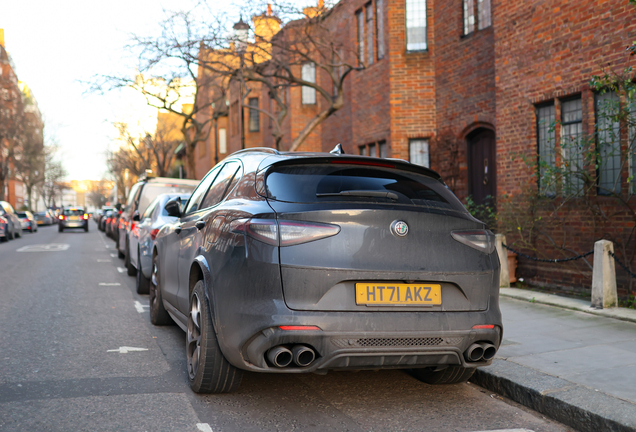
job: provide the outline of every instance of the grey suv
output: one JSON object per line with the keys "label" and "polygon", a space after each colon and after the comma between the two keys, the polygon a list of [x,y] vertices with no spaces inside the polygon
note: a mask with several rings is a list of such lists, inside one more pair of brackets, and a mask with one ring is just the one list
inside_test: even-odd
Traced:
{"label": "grey suv", "polygon": [[62,233],[65,229],[78,228],[82,229],[87,233],[89,229],[89,216],[82,207],[70,207],[63,209],[59,216],[58,231]]}
{"label": "grey suv", "polygon": [[301,373],[348,369],[413,369],[416,377],[430,384],[466,382],[477,367],[490,364],[500,344],[503,330],[499,303],[499,263],[492,234],[483,223],[472,217],[436,172],[404,161],[326,153],[280,153],[271,149],[253,149],[235,153],[212,169],[196,188],[182,212],[178,198],[168,202],[165,208],[176,220],[163,226],[156,237],[149,298],[151,323],[159,325],[175,321],[186,333],[186,366],[192,390],[204,393],[234,391],[241,381],[242,370],[272,373]]}

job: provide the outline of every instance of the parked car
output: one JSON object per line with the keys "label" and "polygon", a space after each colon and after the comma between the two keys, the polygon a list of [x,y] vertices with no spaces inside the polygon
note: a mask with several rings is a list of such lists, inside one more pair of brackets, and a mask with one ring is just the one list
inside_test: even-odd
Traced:
{"label": "parked car", "polygon": [[46,226],[51,225],[54,223],[54,218],[52,214],[47,209],[47,211],[35,213],[35,217],[37,224],[38,225],[42,225]]}
{"label": "parked car", "polygon": [[325,372],[329,370],[354,369],[410,368],[420,380],[434,384],[465,382],[477,367],[490,364],[502,340],[502,322],[499,307],[499,262],[494,245],[494,235],[472,216],[434,171],[404,161],[326,153],[281,153],[271,149],[253,149],[236,152],[210,171],[195,190],[182,211],[177,197],[165,205],[168,215],[179,218],[161,228],[156,238],[149,297],[151,322],[159,326],[174,320],[186,333],[186,368],[192,390],[202,393],[229,392],[238,388],[243,370],[276,373]]}
{"label": "parked car", "polygon": [[0,216],[0,242],[4,242],[9,240],[8,237],[8,221],[4,217]]}
{"label": "parked car", "polygon": [[155,198],[141,217],[132,219],[136,222],[135,228],[131,232],[129,236],[129,246],[131,253],[130,262],[136,270],[136,289],[138,294],[148,294],[149,288],[149,280],[151,276],[152,262],[152,253],[154,249],[156,235],[164,224],[174,222],[176,218],[168,215],[165,205],[170,199],[179,198],[184,204],[188,199],[191,194],[162,194]]}
{"label": "parked car", "polygon": [[6,237],[10,240],[22,236],[21,222],[11,204],[5,201],[0,201],[0,216],[4,217],[7,222]]}
{"label": "parked car", "polygon": [[16,214],[19,218],[21,222],[21,229],[33,233],[37,232],[38,226],[35,216],[29,211],[23,212],[17,212]]}
{"label": "parked car", "polygon": [[199,181],[191,180],[157,177],[156,178],[146,174],[132,187],[129,193],[127,202],[123,211],[120,216],[120,220],[116,233],[116,237],[117,248],[119,255],[124,257],[128,275],[134,276],[136,271],[135,267],[131,264],[130,260],[131,256],[129,244],[129,236],[136,223],[132,218],[136,215],[138,217],[143,214],[151,202],[160,194],[167,193],[190,194],[199,183]]}
{"label": "parked car", "polygon": [[105,206],[100,209],[96,211],[93,218],[98,225],[98,229],[99,229],[104,232],[104,225],[102,221],[107,212],[110,211],[114,210],[114,207],[109,207]]}
{"label": "parked car", "polygon": [[66,229],[75,228],[79,228],[84,229],[85,232],[88,232],[89,228],[88,215],[82,207],[70,207],[68,208],[64,208],[58,218],[59,222],[58,231],[62,232]]}

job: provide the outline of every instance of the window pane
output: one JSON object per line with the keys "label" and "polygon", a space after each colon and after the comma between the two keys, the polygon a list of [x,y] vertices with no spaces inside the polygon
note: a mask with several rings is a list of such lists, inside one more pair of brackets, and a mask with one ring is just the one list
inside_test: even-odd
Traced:
{"label": "window pane", "polygon": [[219,131],[219,153],[223,154],[227,153],[227,133],[225,128],[220,128]]}
{"label": "window pane", "polygon": [[584,183],[582,175],[585,171],[582,142],[582,107],[581,98],[562,102],[561,109],[561,116],[562,128],[560,148],[563,159],[564,173],[564,183],[563,185],[565,194],[576,195],[582,195],[583,191]]}
{"label": "window pane", "polygon": [[[249,132],[258,132],[260,128],[259,121],[259,111],[251,108],[249,110]],[[250,107],[254,107],[258,108],[259,104],[258,98],[249,98],[248,103]]]}
{"label": "window pane", "polygon": [[474,23],[475,25],[474,6],[474,0],[463,0],[463,6],[464,28],[464,36],[474,32],[475,28]]}
{"label": "window pane", "polygon": [[187,204],[187,207],[185,211],[185,214],[193,213],[199,209],[199,205],[204,195],[207,191],[210,185],[214,180],[219,171],[221,165],[219,164],[208,173],[201,182],[196,188],[192,194]]}
{"label": "window pane", "polygon": [[480,30],[491,26],[491,0],[478,0],[478,16],[479,18],[478,27]]}
{"label": "window pane", "polygon": [[407,32],[406,36],[407,40],[407,51],[427,50],[426,27],[426,0],[406,0],[406,22]]}
{"label": "window pane", "polygon": [[[305,63],[302,67],[301,77],[304,81],[314,83],[316,82],[316,72],[314,63]],[[316,104],[316,91],[313,87],[303,86],[302,89],[302,104]]]}
{"label": "window pane", "polygon": [[373,157],[377,157],[377,153],[376,146],[375,144],[370,144],[369,147],[369,156]]}
{"label": "window pane", "polygon": [[539,151],[539,188],[542,194],[550,196],[554,196],[556,189],[555,184],[556,182],[555,175],[555,134],[554,130],[555,114],[554,105],[550,105],[541,107],[537,109],[537,135]]}
{"label": "window pane", "polygon": [[366,146],[360,146],[359,149],[359,154],[365,156],[367,155],[367,150]]}
{"label": "window pane", "polygon": [[429,147],[428,140],[417,139],[419,140],[411,140],[409,144],[409,162],[429,168],[430,168]]}
{"label": "window pane", "polygon": [[357,30],[358,42],[358,54],[360,64],[364,63],[364,52],[365,54],[364,45],[364,18],[363,11],[361,10],[356,13]]}
{"label": "window pane", "polygon": [[619,97],[613,92],[607,92],[596,97],[597,103],[597,108],[596,112],[597,116],[598,149],[600,162],[599,171],[599,185],[598,194],[607,195],[613,193],[620,193],[620,171],[621,163],[620,140],[620,124],[616,116],[619,111]]}
{"label": "window pane", "polygon": [[211,207],[219,203],[224,197],[229,185],[241,164],[234,162],[228,162],[223,168],[212,184],[199,208],[203,209]]}
{"label": "window pane", "polygon": [[383,58],[385,53],[384,40],[384,9],[383,0],[376,0],[376,22],[377,34],[376,38],[377,42],[377,56],[378,60]]}
{"label": "window pane", "polygon": [[631,188],[630,190],[632,194],[636,194],[636,95],[633,100],[629,102],[629,111],[630,113],[628,122],[629,128],[629,138],[628,147],[630,170],[629,175],[631,179]]}
{"label": "window pane", "polygon": [[373,7],[371,3],[370,3],[365,6],[366,14],[366,35],[367,45],[366,43],[367,51],[367,61],[369,65],[374,64],[373,45],[374,47],[373,40]]}
{"label": "window pane", "polygon": [[379,143],[379,157],[382,158],[386,158],[387,156],[387,149],[386,142],[383,141]]}

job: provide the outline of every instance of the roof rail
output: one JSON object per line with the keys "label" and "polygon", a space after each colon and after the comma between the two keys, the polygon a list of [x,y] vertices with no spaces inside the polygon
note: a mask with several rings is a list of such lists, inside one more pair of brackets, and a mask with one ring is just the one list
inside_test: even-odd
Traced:
{"label": "roof rail", "polygon": [[273,154],[279,154],[281,153],[277,150],[272,148],[266,147],[255,147],[251,148],[248,148],[237,151],[232,154],[244,153],[253,152],[261,152]]}

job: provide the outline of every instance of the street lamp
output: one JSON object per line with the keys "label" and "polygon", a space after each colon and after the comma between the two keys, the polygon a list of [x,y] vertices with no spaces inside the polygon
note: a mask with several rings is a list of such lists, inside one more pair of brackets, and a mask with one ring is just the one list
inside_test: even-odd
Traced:
{"label": "street lamp", "polygon": [[243,98],[242,89],[242,78],[244,63],[244,55],[246,51],[249,33],[249,25],[243,21],[241,16],[239,21],[233,26],[234,32],[234,44],[236,52],[240,55],[240,73],[241,79],[239,82],[239,95],[238,104],[239,112],[238,119],[241,143],[241,148],[244,149],[245,145],[244,121],[243,117],[244,115],[242,103]]}

